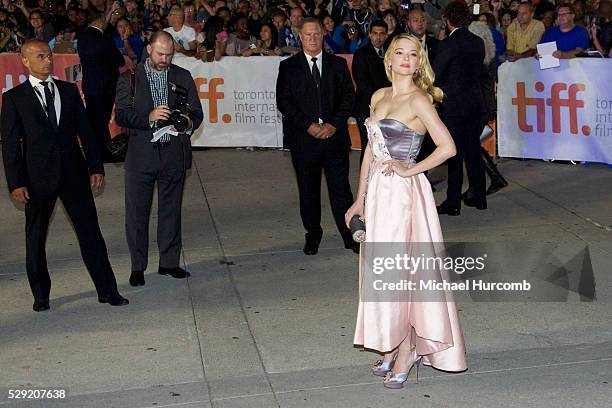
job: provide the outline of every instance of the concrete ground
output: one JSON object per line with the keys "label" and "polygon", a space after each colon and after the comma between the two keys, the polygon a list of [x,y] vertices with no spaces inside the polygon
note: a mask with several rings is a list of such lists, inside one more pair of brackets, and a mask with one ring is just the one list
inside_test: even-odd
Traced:
{"label": "concrete ground", "polygon": [[[130,306],[115,308],[99,304],[81,260],[76,239],[61,204],[56,208],[47,245],[49,268],[52,274],[51,312],[34,314],[25,272],[24,213],[8,200],[4,175],[0,174],[0,384],[0,407],[292,407],[612,407],[612,171],[605,165],[575,166],[535,161],[505,160],[500,167],[511,186],[490,197],[487,212],[464,207],[461,217],[441,217],[443,229],[447,241],[510,242],[550,242],[564,245],[569,259],[587,244],[596,280],[596,302],[582,302],[570,293],[564,302],[473,302],[468,296],[458,298],[468,357],[469,371],[453,375],[424,367],[418,386],[410,379],[403,391],[386,390],[368,368],[379,356],[352,345],[357,305],[357,257],[344,249],[333,223],[326,193],[323,200],[324,238],[318,256],[305,257],[302,252],[303,232],[299,216],[297,188],[287,152],[222,149],[195,152],[195,162],[186,183],[183,212],[183,263],[193,276],[186,280],[176,280],[156,274],[155,209],[152,216],[150,265],[144,287],[129,287],[130,262],[124,234],[123,166],[108,164],[105,190],[96,199],[101,226],[122,294],[130,299]],[[69,398],[61,401],[9,401],[8,388],[61,387],[69,389]],[[356,183],[358,154],[352,154],[352,181]],[[444,169],[431,173],[432,181],[442,180]],[[435,186],[443,192],[443,180]]]}

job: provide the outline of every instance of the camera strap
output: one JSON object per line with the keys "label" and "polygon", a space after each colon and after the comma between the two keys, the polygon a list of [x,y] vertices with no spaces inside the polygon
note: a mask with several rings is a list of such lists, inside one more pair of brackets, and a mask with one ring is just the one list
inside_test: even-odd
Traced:
{"label": "camera strap", "polygon": [[134,68],[133,68],[131,69],[130,70],[130,75],[131,95],[131,105],[132,109],[135,109],[135,105],[136,87],[136,73]]}

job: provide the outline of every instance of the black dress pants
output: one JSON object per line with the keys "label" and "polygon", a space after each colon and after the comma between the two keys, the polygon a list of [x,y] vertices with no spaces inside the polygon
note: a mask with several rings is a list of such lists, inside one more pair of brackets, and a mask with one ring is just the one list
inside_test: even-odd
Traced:
{"label": "black dress pants", "polygon": [[100,297],[106,297],[117,293],[117,283],[108,258],[107,249],[99,227],[96,208],[90,186],[89,179],[85,166],[76,166],[63,163],[60,181],[56,192],[47,194],[39,194],[34,191],[30,192],[30,201],[25,205],[26,225],[26,266],[29,283],[35,300],[48,300],[51,287],[51,282],[47,265],[45,246],[50,219],[58,197],[62,202],[76,233],[82,258],[93,281],[97,292]]}
{"label": "black dress pants", "polygon": [[86,109],[87,117],[92,127],[99,150],[101,152],[104,163],[112,160],[109,152],[105,145],[110,139],[110,132],[108,127],[112,114],[115,98],[115,94],[101,95],[85,95]]}
{"label": "black dress pants", "polygon": [[344,217],[346,212],[353,202],[353,197],[349,181],[349,148],[330,148],[331,141],[325,140],[306,150],[296,151],[292,150],[291,155],[298,183],[300,204],[300,214],[309,239],[321,240],[323,232],[320,224],[321,218],[321,177],[323,171],[326,179],[332,212],[338,229],[345,242],[352,242],[350,231],[345,224]]}
{"label": "black dress pants", "polygon": [[486,179],[480,151],[480,142],[479,138],[482,130],[482,115],[477,114],[466,116],[443,116],[443,121],[447,127],[456,145],[457,155],[448,160],[448,185],[446,202],[450,207],[457,208],[461,208],[461,192],[463,181],[463,162],[465,162],[470,187],[473,189],[474,197],[477,201],[485,199]]}

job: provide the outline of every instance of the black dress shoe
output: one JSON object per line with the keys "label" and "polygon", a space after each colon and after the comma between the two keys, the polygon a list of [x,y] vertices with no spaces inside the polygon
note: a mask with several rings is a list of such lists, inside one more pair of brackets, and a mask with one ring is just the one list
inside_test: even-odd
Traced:
{"label": "black dress shoe", "polygon": [[486,195],[490,195],[508,186],[508,182],[506,180],[502,179],[492,179],[490,187],[486,190]]}
{"label": "black dress shoe", "polygon": [[469,189],[462,193],[461,198],[463,200],[473,197],[474,194],[472,190],[470,189]]}
{"label": "black dress shoe", "polygon": [[179,267],[169,268],[167,268],[159,267],[158,273],[161,275],[169,275],[177,279],[183,279],[187,277],[191,276],[191,274],[185,270]]}
{"label": "black dress shoe", "polygon": [[33,307],[33,311],[37,312],[46,311],[50,309],[49,302],[49,300],[45,300],[39,301],[38,300],[34,302]]}
{"label": "black dress shoe", "polygon": [[451,216],[456,216],[460,215],[460,208],[456,207],[451,207],[445,200],[444,202],[437,206],[437,210],[438,214],[443,215],[445,214]]}
{"label": "black dress shoe", "polygon": [[487,209],[487,205],[486,198],[478,199],[473,196],[464,200],[464,204],[467,206],[474,207],[479,210],[482,210]]}
{"label": "black dress shoe", "polygon": [[346,240],[348,241],[344,241],[344,245],[346,249],[349,249],[353,251],[354,253],[359,254],[360,250],[360,245],[359,243],[352,240],[350,241]]}
{"label": "black dress shoe", "polygon": [[100,297],[99,295],[98,299],[99,303],[107,303],[111,305],[112,306],[122,306],[127,305],[129,304],[129,300],[125,298],[123,298],[120,294],[116,293],[108,296]]}
{"label": "black dress shoe", "polygon": [[320,242],[320,240],[306,239],[306,241],[303,250],[304,254],[309,255],[313,255],[317,254]]}
{"label": "black dress shoe", "polygon": [[140,270],[135,270],[137,271],[132,271],[129,280],[130,285],[135,287],[140,286],[145,286],[144,271]]}

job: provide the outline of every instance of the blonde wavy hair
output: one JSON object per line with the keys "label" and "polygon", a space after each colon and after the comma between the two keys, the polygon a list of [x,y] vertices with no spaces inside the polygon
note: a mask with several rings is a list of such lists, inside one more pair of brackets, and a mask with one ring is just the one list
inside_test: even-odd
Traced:
{"label": "blonde wavy hair", "polygon": [[389,81],[393,82],[393,74],[390,65],[391,58],[397,47],[398,42],[402,40],[407,40],[414,44],[419,55],[420,65],[418,69],[415,73],[413,79],[416,85],[424,91],[431,97],[433,102],[439,103],[443,100],[444,94],[442,90],[434,85],[435,76],[433,70],[429,61],[427,53],[417,38],[410,34],[406,33],[403,33],[396,36],[391,42],[384,56],[384,62],[386,74]]}

